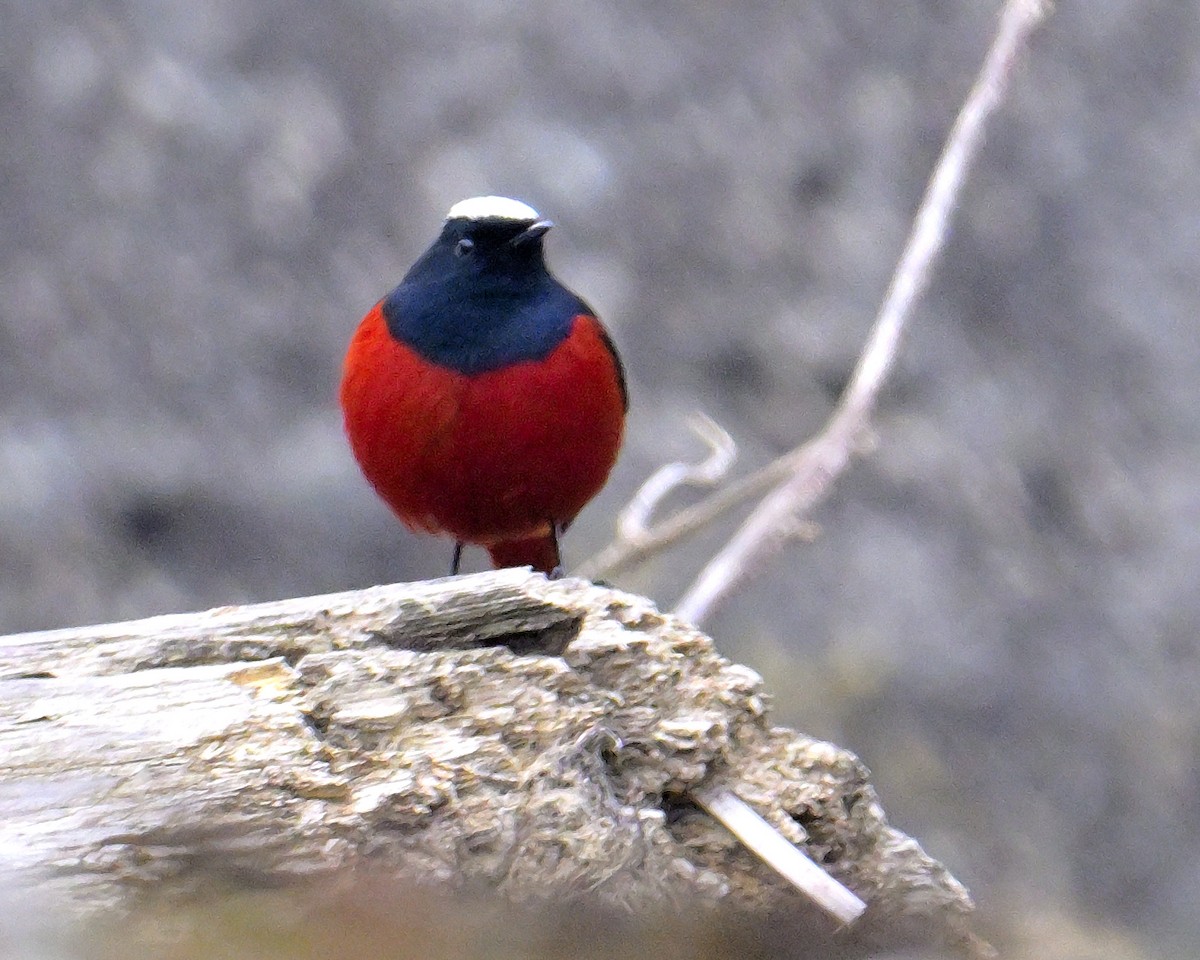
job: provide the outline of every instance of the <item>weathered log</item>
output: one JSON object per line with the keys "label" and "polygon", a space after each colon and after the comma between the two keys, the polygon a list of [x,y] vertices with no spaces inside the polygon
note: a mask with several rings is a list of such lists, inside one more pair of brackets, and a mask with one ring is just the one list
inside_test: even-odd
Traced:
{"label": "weathered log", "polygon": [[695,790],[729,787],[869,904],[866,924],[880,930],[920,930],[943,943],[969,944],[970,901],[965,889],[911,839],[889,826],[861,763],[851,753],[771,725],[759,676],[718,656],[709,638],[635,596],[573,580],[551,581],[518,569],[118,624],[0,637],[0,870],[8,883],[41,885],[85,909],[116,904],[149,885],[183,892],[214,872],[247,883],[276,883],[365,863],[403,876],[488,887],[521,902],[576,895],[612,905],[698,901],[756,910],[796,908],[799,896],[689,800]]}

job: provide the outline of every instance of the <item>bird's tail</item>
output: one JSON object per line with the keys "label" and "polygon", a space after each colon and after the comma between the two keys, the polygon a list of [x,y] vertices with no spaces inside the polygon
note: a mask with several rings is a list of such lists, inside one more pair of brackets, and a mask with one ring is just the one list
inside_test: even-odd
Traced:
{"label": "bird's tail", "polygon": [[553,536],[543,535],[524,539],[502,541],[489,545],[487,549],[495,568],[532,566],[534,570],[549,574],[560,565],[559,553]]}

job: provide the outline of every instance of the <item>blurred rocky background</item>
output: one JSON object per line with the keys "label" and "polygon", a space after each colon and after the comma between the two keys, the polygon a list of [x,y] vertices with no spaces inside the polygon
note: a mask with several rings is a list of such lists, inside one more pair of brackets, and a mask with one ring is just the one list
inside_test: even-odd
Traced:
{"label": "blurred rocky background", "polygon": [[[334,398],[342,350],[357,320],[425,247],[452,201],[489,191],[522,197],[560,223],[547,242],[555,269],[602,311],[625,355],[633,397],[628,446],[610,484],[568,537],[568,557],[581,558],[607,542],[615,510],[662,460],[696,453],[685,415],[701,408],[735,434],[748,470],[816,431],[850,372],[937,151],[992,34],[998,0],[833,0],[582,4],[357,0],[272,5],[260,0],[2,0],[0,79],[0,632],[39,629],[441,575],[449,547],[404,533],[363,482],[344,445]],[[821,538],[788,550],[708,626],[725,651],[765,673],[782,721],[857,751],[869,765],[892,817],[973,888],[991,934],[1013,955],[1045,958],[1194,957],[1200,945],[1200,476],[1199,222],[1200,23],[1191,4],[1099,0],[1064,4],[1036,40],[964,198],[947,255],[920,309],[877,422],[878,450],[855,466],[820,510]],[[729,524],[619,580],[668,606],[729,529]]]}

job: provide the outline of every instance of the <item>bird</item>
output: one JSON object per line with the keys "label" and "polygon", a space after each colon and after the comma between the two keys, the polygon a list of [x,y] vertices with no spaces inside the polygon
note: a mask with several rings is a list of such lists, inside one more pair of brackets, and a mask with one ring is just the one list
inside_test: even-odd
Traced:
{"label": "bird", "polygon": [[401,522],[412,530],[452,538],[454,545],[449,573],[458,574],[465,545],[483,546],[495,568],[527,566],[552,576],[562,575],[561,535],[606,482],[621,447],[629,401],[624,367],[611,337],[591,307],[550,273],[544,258],[544,237],[554,224],[520,199],[479,195],[452,205],[438,236],[392,291],[369,310],[354,332],[345,356],[339,395],[348,443],[366,479]]}

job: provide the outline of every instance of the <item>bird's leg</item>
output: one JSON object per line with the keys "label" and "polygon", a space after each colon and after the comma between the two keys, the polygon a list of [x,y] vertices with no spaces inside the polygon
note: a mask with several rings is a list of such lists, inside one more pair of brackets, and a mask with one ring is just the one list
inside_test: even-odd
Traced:
{"label": "bird's leg", "polygon": [[550,524],[550,536],[553,548],[554,564],[548,576],[552,581],[562,578],[565,574],[562,563],[560,543],[560,538],[565,529],[566,525],[552,520]]}
{"label": "bird's leg", "polygon": [[450,576],[457,576],[459,572],[464,545],[462,541],[456,541],[452,557],[450,568]]}

